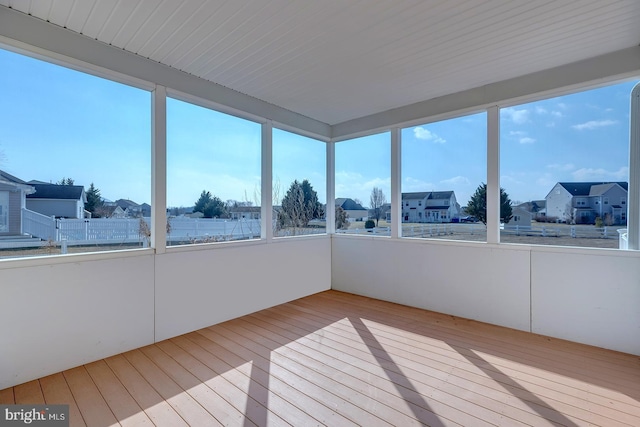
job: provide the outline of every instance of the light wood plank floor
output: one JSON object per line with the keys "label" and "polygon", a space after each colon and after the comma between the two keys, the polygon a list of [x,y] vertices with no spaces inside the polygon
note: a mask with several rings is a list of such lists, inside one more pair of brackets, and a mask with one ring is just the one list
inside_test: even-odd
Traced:
{"label": "light wood plank floor", "polygon": [[640,357],[633,356],[526,333],[334,291],[327,291],[198,331],[0,391],[0,403],[69,403],[73,426],[148,425],[180,426],[239,425],[343,426],[355,425],[506,426],[587,426],[640,426]]}

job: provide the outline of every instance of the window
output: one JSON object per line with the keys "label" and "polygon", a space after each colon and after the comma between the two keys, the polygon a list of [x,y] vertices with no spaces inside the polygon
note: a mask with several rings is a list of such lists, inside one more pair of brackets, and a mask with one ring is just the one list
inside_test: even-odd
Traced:
{"label": "window", "polygon": [[283,237],[326,233],[326,226],[324,213],[326,202],[326,143],[278,129],[273,129],[273,178],[272,189],[274,229],[274,237]]}
{"label": "window", "polygon": [[[8,196],[2,196],[1,233],[8,238],[0,240],[0,257],[8,257],[104,251],[145,247],[150,243],[148,237],[151,195],[151,92],[8,51],[0,50],[0,99],[1,131],[0,192],[8,190]],[[23,235],[30,237],[14,241],[10,239]]]}
{"label": "window", "polygon": [[401,134],[402,140],[402,175],[401,179],[402,197],[406,208],[410,200],[420,200],[421,209],[424,215],[418,215],[410,209],[402,209],[402,236],[412,238],[433,238],[478,241],[486,241],[486,228],[483,223],[473,220],[476,213],[467,211],[467,205],[476,191],[486,180],[486,152],[487,116],[485,112],[403,129]]}
{"label": "window", "polygon": [[8,216],[9,200],[9,191],[0,191],[0,233],[8,233],[9,229],[9,220]]}
{"label": "window", "polygon": [[[348,199],[356,203],[354,210],[347,210],[348,222],[342,229],[337,229],[337,232],[352,234],[383,235],[390,236],[390,228],[387,222],[387,214],[391,212],[390,205],[390,132],[338,142],[335,146],[335,192],[337,200]],[[367,220],[372,220],[375,228],[367,228]]]}
{"label": "window", "polygon": [[257,123],[168,97],[167,102],[167,245],[178,245],[252,239],[261,238],[260,190],[261,174],[261,125]]}
{"label": "window", "polygon": [[[532,220],[526,225],[518,224],[518,230],[506,220],[500,237],[502,242],[568,246],[618,248],[618,236],[616,228],[625,222],[620,215],[620,207],[610,204],[610,194],[626,194],[629,158],[629,116],[630,94],[635,82],[627,82],[501,109],[500,147],[501,185],[508,194],[512,204],[531,213]],[[606,140],[606,155],[603,154],[602,142]],[[603,223],[604,231],[594,226]]]}

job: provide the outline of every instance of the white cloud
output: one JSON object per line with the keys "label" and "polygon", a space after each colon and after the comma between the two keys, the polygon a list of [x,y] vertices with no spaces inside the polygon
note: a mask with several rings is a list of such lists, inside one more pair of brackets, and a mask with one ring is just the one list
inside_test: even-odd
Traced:
{"label": "white cloud", "polygon": [[524,138],[520,138],[519,141],[520,144],[531,144],[535,142],[536,140],[536,139],[528,137],[522,137]]}
{"label": "white cloud", "polygon": [[567,105],[564,103],[558,103],[557,106],[558,108],[563,109],[567,109]]}
{"label": "white cloud", "polygon": [[529,111],[525,109],[516,110],[515,108],[505,108],[501,110],[501,114],[504,118],[508,119],[517,124],[523,124],[529,121]]}
{"label": "white cloud", "polygon": [[522,136],[526,135],[526,132],[522,131],[510,131],[509,134],[511,136]]}
{"label": "white cloud", "polygon": [[566,163],[568,164],[551,164],[547,165],[547,168],[550,169],[558,171],[570,171],[575,169],[575,165],[570,163]]}
{"label": "white cloud", "polygon": [[536,106],[535,110],[537,114],[546,114],[548,112],[544,107]]}
{"label": "white cloud", "polygon": [[440,181],[441,184],[450,185],[469,185],[470,183],[469,179],[463,176],[456,176],[449,179],[444,180]]}
{"label": "white cloud", "polygon": [[615,124],[618,122],[614,120],[593,120],[595,121],[590,121],[576,125],[573,125],[572,128],[582,131],[583,130],[593,130],[602,127],[610,126]]}
{"label": "white cloud", "polygon": [[563,117],[563,113],[559,111],[554,110],[554,111],[551,112],[551,116],[552,115],[555,117],[559,118]]}
{"label": "white cloud", "polygon": [[616,171],[609,171],[602,168],[582,168],[572,172],[573,178],[577,181],[605,181],[609,180],[620,181],[627,180],[629,171],[627,167],[621,167]]}
{"label": "white cloud", "polygon": [[403,179],[402,187],[402,191],[406,192],[410,192],[429,191],[437,187],[433,183],[425,181],[411,177],[407,177]]}
{"label": "white cloud", "polygon": [[427,140],[430,141],[441,144],[446,143],[446,140],[440,137],[436,134],[431,132],[427,129],[420,126],[414,128],[414,134],[417,139]]}

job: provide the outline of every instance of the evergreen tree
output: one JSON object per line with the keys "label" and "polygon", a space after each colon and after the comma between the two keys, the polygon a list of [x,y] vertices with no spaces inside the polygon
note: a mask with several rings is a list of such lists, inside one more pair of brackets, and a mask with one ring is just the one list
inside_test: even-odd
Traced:
{"label": "evergreen tree", "polygon": [[282,210],[279,214],[278,220],[282,225],[287,224],[295,228],[308,226],[310,220],[322,217],[322,206],[318,200],[317,193],[306,178],[301,183],[296,180],[292,183],[289,189],[282,200]]}
{"label": "evergreen tree", "polygon": [[99,217],[97,210],[102,207],[104,203],[102,198],[100,194],[100,190],[94,186],[93,181],[90,186],[86,192],[86,197],[87,201],[85,204],[85,210],[92,213],[92,217]]}
{"label": "evergreen tree", "polygon": [[[482,183],[476,190],[469,201],[466,210],[467,214],[475,217],[484,224],[486,225],[487,219],[487,196],[486,198],[487,184]],[[512,219],[512,206],[510,198],[503,188],[500,188],[500,221],[506,224]]]}
{"label": "evergreen tree", "polygon": [[212,197],[210,192],[203,190],[199,198],[195,203],[194,207],[193,212],[200,212],[204,214],[204,212],[206,205],[210,202]]}

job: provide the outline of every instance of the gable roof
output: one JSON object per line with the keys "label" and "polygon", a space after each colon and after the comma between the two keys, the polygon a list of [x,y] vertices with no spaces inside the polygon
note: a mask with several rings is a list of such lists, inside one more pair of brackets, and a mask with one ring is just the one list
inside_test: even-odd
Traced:
{"label": "gable roof", "polygon": [[617,184],[621,186],[625,191],[628,191],[628,183],[624,182],[559,182],[558,185],[560,185],[573,196],[587,196],[592,195],[591,190],[593,186],[599,186],[611,184]]}
{"label": "gable roof", "polygon": [[591,188],[589,195],[592,196],[597,196],[602,195],[609,191],[611,189],[616,186],[619,186],[627,192],[626,188],[622,187],[619,183],[609,183],[607,184],[603,184],[593,185]]}
{"label": "gable roof", "polygon": [[363,210],[365,211],[368,210],[358,203],[356,203],[353,199],[349,198],[337,198],[335,202],[335,205],[341,207],[345,210]]}
{"label": "gable roof", "polygon": [[128,199],[119,199],[115,201],[116,205],[121,207],[122,209],[135,208],[140,208],[140,205]]}
{"label": "gable roof", "polygon": [[15,184],[25,185],[29,185],[26,182],[10,174],[9,174],[2,170],[0,170],[0,181],[3,181]]}
{"label": "gable roof", "polygon": [[83,186],[75,185],[42,184],[31,184],[35,189],[35,193],[27,195],[27,198],[32,199],[48,199],[71,200],[80,200],[85,201],[84,188]]}
{"label": "gable roof", "polygon": [[427,198],[431,200],[449,200],[454,193],[454,191],[432,191],[428,192],[410,192],[402,193],[402,200],[411,200],[422,199]]}

